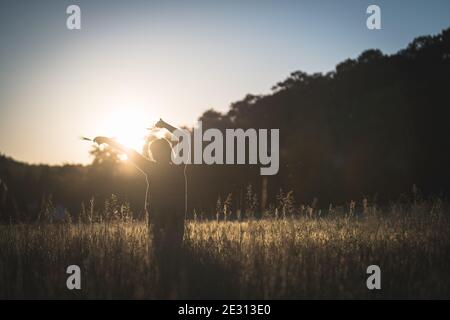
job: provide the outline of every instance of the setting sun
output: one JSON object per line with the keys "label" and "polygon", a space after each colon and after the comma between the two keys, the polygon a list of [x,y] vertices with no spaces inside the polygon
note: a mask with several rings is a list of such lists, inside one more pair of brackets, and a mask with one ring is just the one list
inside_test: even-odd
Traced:
{"label": "setting sun", "polygon": [[153,125],[154,119],[148,119],[142,114],[132,111],[116,111],[106,116],[102,122],[101,130],[99,130],[99,134],[113,138],[127,147],[132,148],[139,152],[141,151],[144,144],[144,139],[148,130],[145,129]]}

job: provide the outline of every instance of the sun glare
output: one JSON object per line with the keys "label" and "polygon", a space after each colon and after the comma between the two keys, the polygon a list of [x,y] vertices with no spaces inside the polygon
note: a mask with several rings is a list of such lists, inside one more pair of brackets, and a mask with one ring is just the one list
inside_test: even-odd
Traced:
{"label": "sun glare", "polygon": [[132,148],[140,153],[144,144],[144,139],[147,133],[147,128],[153,124],[150,119],[148,119],[141,114],[124,111],[118,111],[106,116],[103,122],[102,135],[108,136],[114,138],[119,142],[127,147]]}

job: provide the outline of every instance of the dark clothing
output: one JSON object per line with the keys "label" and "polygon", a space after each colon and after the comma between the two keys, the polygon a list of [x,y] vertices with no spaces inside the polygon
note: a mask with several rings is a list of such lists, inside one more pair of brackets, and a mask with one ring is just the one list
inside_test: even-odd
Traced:
{"label": "dark clothing", "polygon": [[184,224],[185,202],[185,195],[184,166],[180,165],[166,164],[161,164],[147,159],[135,151],[129,155],[130,160],[146,175],[150,185],[149,192],[149,207],[150,223],[166,228],[173,229],[179,228],[179,223]]}
{"label": "dark clothing", "polygon": [[149,220],[148,222],[151,253],[155,260],[158,274],[160,298],[166,298],[171,295],[179,281],[179,272],[181,249],[184,233],[185,195],[184,166],[180,165],[166,164],[161,164],[147,159],[138,153],[134,151],[127,155],[131,161],[145,174],[149,182]]}

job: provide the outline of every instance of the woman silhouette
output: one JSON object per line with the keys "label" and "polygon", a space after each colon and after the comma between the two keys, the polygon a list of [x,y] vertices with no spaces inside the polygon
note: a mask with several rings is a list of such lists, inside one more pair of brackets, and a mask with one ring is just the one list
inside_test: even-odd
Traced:
{"label": "woman silhouette", "polygon": [[[137,152],[124,146],[110,138],[100,136],[93,139],[96,144],[106,144],[126,154],[129,160],[142,172],[149,183],[149,207],[148,213],[149,245],[151,256],[155,259],[159,293],[160,297],[174,297],[179,283],[179,261],[184,233],[185,203],[185,191],[184,166],[172,164],[172,147],[169,141],[165,139],[156,139],[149,144],[149,150],[153,160],[148,159]],[[158,128],[164,128],[172,133],[178,129],[161,120],[154,125]]]}

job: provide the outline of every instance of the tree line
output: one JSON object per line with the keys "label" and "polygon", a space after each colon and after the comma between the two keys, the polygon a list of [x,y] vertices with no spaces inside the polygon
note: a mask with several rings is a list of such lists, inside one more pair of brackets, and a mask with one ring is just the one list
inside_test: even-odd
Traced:
{"label": "tree line", "polygon": [[[390,56],[375,49],[364,51],[357,58],[344,60],[331,72],[310,74],[300,71],[293,72],[284,80],[274,85],[270,93],[263,95],[249,95],[231,104],[229,110],[223,114],[210,108],[200,116],[204,129],[215,128],[222,130],[229,128],[280,129],[280,168],[277,176],[261,177],[258,166],[240,165],[212,165],[190,166],[187,173],[190,211],[215,216],[217,201],[228,201],[230,210],[245,212],[250,202],[254,211],[260,211],[277,201],[280,190],[291,191],[297,203],[314,203],[319,207],[326,207],[330,204],[365,198],[385,204],[416,184],[427,194],[447,195],[450,190],[450,150],[448,140],[450,136],[450,27],[437,35],[416,38],[405,48]],[[93,196],[101,203],[115,194],[138,214],[142,209],[146,183],[136,169],[120,160],[114,151],[93,148],[93,163],[87,166],[77,165],[50,166],[21,163],[5,156],[0,156],[0,213],[3,220],[13,220],[17,217],[37,217],[50,196],[55,206],[59,206],[77,215]],[[252,200],[247,199],[249,185],[254,195]]]}

